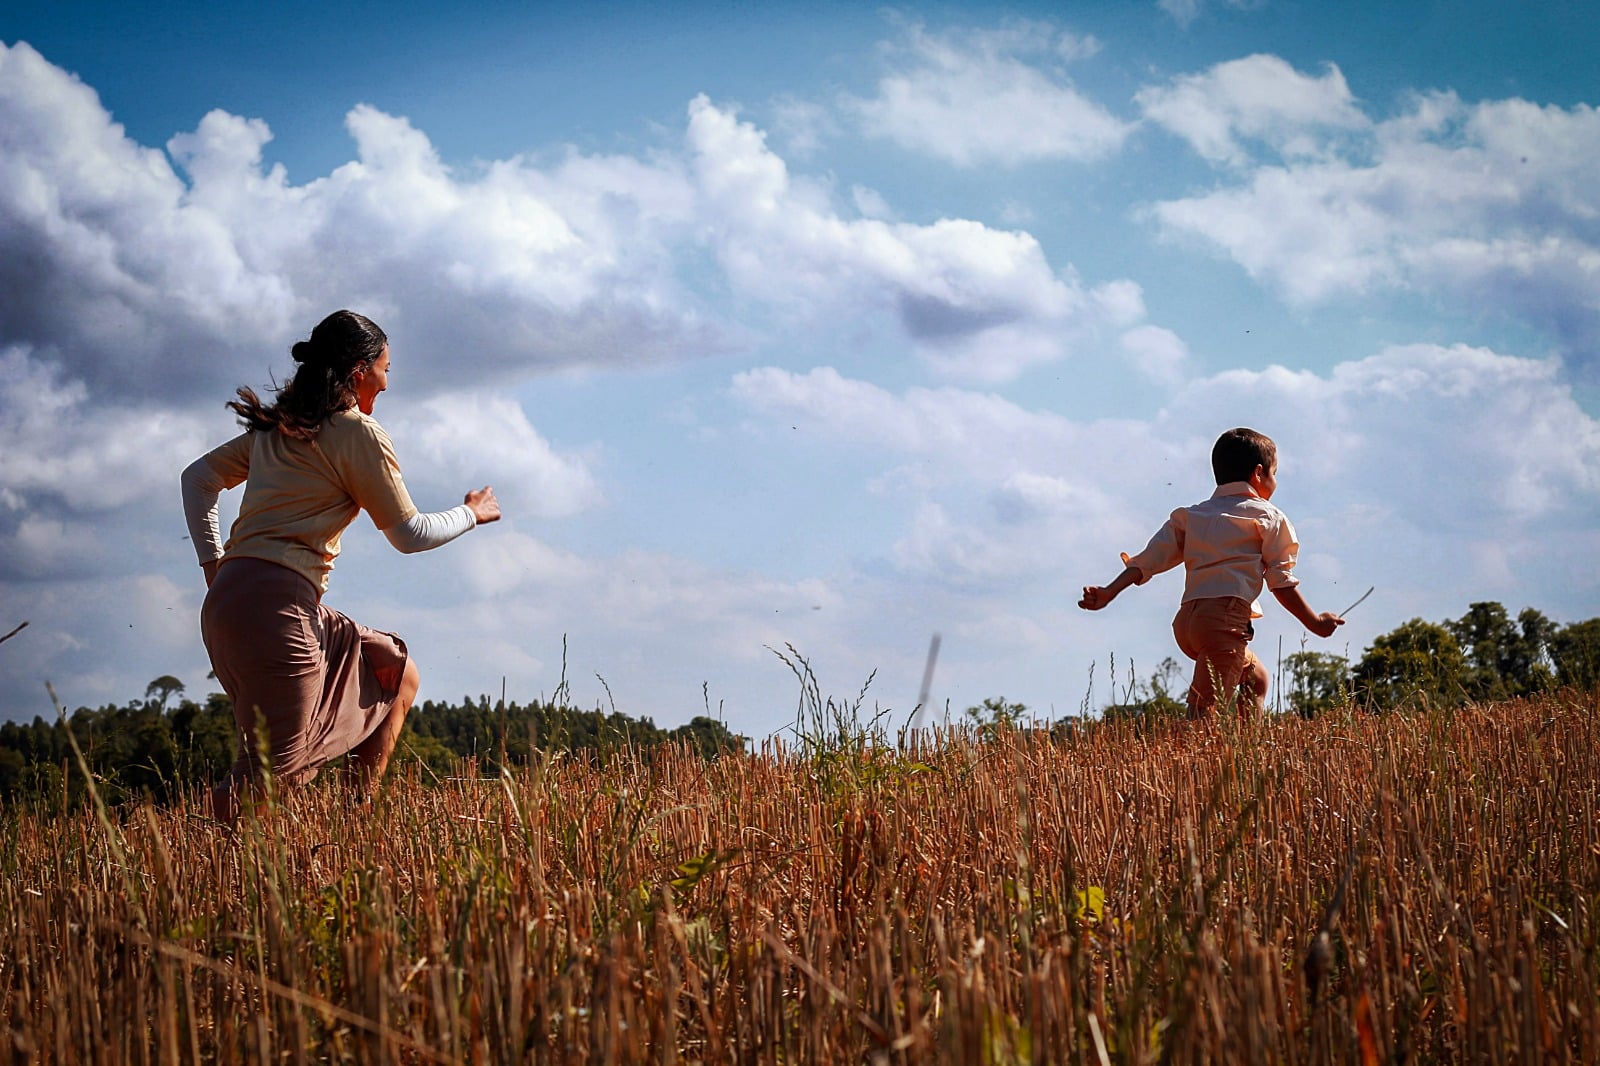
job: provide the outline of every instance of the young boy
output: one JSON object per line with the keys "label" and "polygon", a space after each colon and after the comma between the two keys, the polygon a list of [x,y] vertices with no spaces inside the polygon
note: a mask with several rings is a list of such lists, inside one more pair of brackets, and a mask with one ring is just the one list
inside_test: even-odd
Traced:
{"label": "young boy", "polygon": [[1130,585],[1145,583],[1149,578],[1182,562],[1186,569],[1185,591],[1173,628],[1180,649],[1197,664],[1188,696],[1190,717],[1205,718],[1237,692],[1241,717],[1262,706],[1269,684],[1269,673],[1246,646],[1253,635],[1252,618],[1262,615],[1255,602],[1264,583],[1291,614],[1318,637],[1329,637],[1344,620],[1335,614],[1313,612],[1299,590],[1294,570],[1299,544],[1288,518],[1269,502],[1276,489],[1277,449],[1271,438],[1245,427],[1224,432],[1212,449],[1212,465],[1218,488],[1208,501],[1177,510],[1137,556],[1121,555],[1126,567],[1108,587],[1085,586],[1079,607],[1099,611]]}

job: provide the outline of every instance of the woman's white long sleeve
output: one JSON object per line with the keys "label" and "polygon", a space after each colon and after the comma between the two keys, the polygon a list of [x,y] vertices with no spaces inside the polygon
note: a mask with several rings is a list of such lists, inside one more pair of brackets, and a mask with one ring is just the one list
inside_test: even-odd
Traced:
{"label": "woman's white long sleeve", "polygon": [[413,514],[409,519],[383,531],[390,543],[402,553],[410,554],[431,549],[445,544],[475,527],[476,519],[469,507],[464,504],[442,512]]}
{"label": "woman's white long sleeve", "polygon": [[229,487],[225,479],[202,457],[186,467],[180,478],[184,512],[191,539],[201,565],[220,559],[224,553],[218,514],[218,503],[221,492]]}

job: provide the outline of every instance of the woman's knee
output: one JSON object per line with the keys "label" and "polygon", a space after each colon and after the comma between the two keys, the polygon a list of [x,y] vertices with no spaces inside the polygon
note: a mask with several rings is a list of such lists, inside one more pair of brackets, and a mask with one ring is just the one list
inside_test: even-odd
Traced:
{"label": "woman's knee", "polygon": [[408,704],[413,700],[420,687],[420,673],[415,660],[408,656],[402,675],[401,682],[397,695],[401,699]]}

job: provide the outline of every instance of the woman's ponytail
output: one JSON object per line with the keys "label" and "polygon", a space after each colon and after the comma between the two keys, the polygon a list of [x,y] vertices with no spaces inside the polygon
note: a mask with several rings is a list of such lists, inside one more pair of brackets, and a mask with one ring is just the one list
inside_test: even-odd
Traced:
{"label": "woman's ponytail", "polygon": [[249,430],[276,429],[296,439],[312,440],[328,417],[356,404],[354,377],[358,371],[375,363],[387,345],[387,335],[368,318],[343,309],[325,318],[313,331],[309,339],[296,342],[289,352],[298,367],[290,381],[276,391],[272,406],[265,406],[250,388],[238,388],[239,399],[226,404]]}

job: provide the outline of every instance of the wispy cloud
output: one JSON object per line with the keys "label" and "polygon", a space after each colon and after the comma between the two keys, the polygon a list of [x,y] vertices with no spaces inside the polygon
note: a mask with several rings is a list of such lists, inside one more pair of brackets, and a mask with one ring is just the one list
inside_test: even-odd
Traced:
{"label": "wispy cloud", "polygon": [[1021,24],[997,30],[933,32],[913,23],[905,27],[905,39],[885,51],[889,72],[880,77],[874,97],[847,99],[846,106],[867,133],[963,167],[983,165],[1013,166],[1039,160],[1098,160],[1116,153],[1131,127],[1072,85],[1066,68],[1095,54],[1101,46],[1092,38],[1076,36],[1043,24]]}
{"label": "wispy cloud", "polygon": [[[732,383],[737,401],[825,440],[853,445],[862,452],[864,481],[881,477],[886,466],[923,467],[928,476],[896,479],[909,495],[897,501],[916,515],[897,549],[896,560],[929,579],[1047,579],[1065,556],[1114,560],[1116,551],[1137,548],[1171,508],[1210,492],[1205,457],[1217,432],[1233,424],[1255,425],[1277,438],[1285,458],[1283,495],[1295,517],[1331,531],[1317,549],[1332,554],[1382,530],[1337,529],[1348,514],[1381,515],[1393,534],[1436,547],[1404,564],[1444,579],[1465,563],[1452,546],[1490,529],[1509,549],[1525,553],[1559,540],[1570,553],[1587,540],[1600,496],[1600,423],[1582,412],[1552,363],[1462,346],[1396,346],[1321,374],[1277,368],[1229,371],[1182,383],[1152,419],[1086,423],[1027,408],[993,395],[957,389],[891,391],[823,368],[800,374],[769,368],[742,373]],[[1432,475],[1448,455],[1451,477]]]}
{"label": "wispy cloud", "polygon": [[[1208,8],[1214,5],[1208,0],[1157,0],[1156,7],[1178,24],[1180,28],[1187,30],[1195,22],[1206,14]],[[1250,10],[1266,7],[1269,0],[1222,0],[1222,7],[1234,10]]]}
{"label": "wispy cloud", "polygon": [[1181,76],[1168,85],[1142,88],[1134,97],[1147,119],[1185,139],[1195,151],[1212,162],[1242,164],[1252,160],[1246,144],[1259,144],[1285,157],[1318,157],[1330,151],[1330,134],[1368,129],[1371,123],[1360,110],[1338,68],[1330,65],[1319,78],[1301,74],[1278,56],[1256,55],[1218,65],[1200,74]]}

